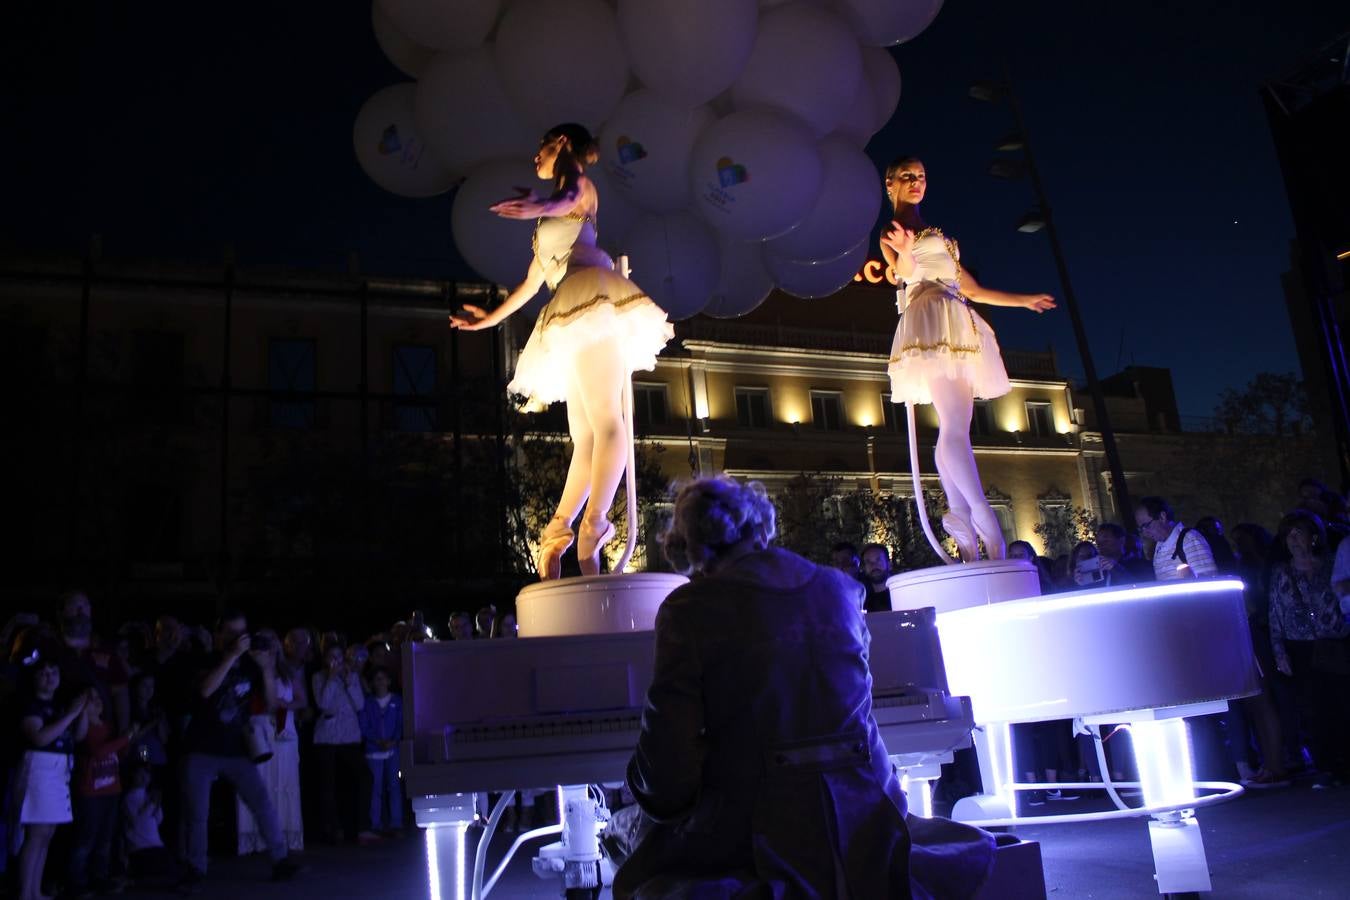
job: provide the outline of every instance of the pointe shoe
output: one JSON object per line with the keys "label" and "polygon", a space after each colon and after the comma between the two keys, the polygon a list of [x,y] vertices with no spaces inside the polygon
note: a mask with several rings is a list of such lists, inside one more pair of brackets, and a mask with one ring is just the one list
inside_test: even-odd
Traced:
{"label": "pointe shoe", "polygon": [[979,539],[983,544],[987,558],[993,560],[1000,560],[1006,558],[1006,545],[1004,536],[996,518],[991,511],[990,518],[994,519],[989,524],[995,529],[990,532],[981,527],[978,517],[972,515],[972,522]]}
{"label": "pointe shoe", "polygon": [[578,559],[582,575],[600,575],[600,553],[603,547],[615,537],[615,525],[606,519],[593,520],[588,517],[584,517],[581,524],[578,542]]}
{"label": "pointe shoe", "polygon": [[942,519],[943,528],[947,533],[957,544],[960,557],[963,562],[977,561],[979,557],[978,540],[974,529],[969,522],[949,511]]}
{"label": "pointe shoe", "polygon": [[555,515],[541,534],[539,541],[539,548],[537,560],[537,569],[541,580],[553,580],[561,577],[561,558],[568,548],[572,545],[575,535],[568,521],[561,516]]}

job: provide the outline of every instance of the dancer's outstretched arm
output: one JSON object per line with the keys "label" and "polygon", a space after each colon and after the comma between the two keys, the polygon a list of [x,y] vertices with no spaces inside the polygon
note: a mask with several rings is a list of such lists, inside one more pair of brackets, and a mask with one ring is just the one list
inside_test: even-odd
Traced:
{"label": "dancer's outstretched arm", "polygon": [[1039,314],[1056,307],[1055,299],[1047,294],[1018,294],[1000,291],[981,286],[967,269],[960,266],[960,281],[961,293],[970,300],[992,306],[1027,308]]}
{"label": "dancer's outstretched arm", "polygon": [[536,256],[531,262],[525,280],[513,290],[499,306],[490,312],[473,305],[465,304],[463,308],[468,315],[450,315],[450,327],[468,331],[475,331],[493,327],[501,322],[528,302],[544,284],[545,278],[543,270]]}
{"label": "dancer's outstretched arm", "polygon": [[[585,188],[590,186],[589,181],[578,172],[568,172],[563,175],[558,189],[550,196],[541,198],[526,189],[518,188],[522,192],[522,196],[505,200],[491,206],[491,211],[505,218],[524,219],[563,216],[587,205],[583,201],[587,194]],[[594,195],[594,188],[590,187],[589,194]]]}

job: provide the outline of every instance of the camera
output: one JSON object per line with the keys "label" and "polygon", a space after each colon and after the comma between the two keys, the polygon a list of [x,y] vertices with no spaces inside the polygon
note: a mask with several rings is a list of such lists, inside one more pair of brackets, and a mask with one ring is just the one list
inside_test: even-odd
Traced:
{"label": "camera", "polygon": [[256,651],[272,650],[272,639],[270,635],[262,632],[257,632],[250,635],[250,649]]}

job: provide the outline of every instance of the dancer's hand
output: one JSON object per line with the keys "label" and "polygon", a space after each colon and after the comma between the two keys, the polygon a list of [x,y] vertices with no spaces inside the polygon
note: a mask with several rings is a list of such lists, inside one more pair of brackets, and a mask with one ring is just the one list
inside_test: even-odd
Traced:
{"label": "dancer's hand", "polygon": [[502,217],[518,219],[534,218],[541,215],[542,207],[529,188],[518,186],[514,188],[517,193],[513,196],[490,206],[489,210]]}
{"label": "dancer's hand", "polygon": [[912,255],[915,238],[915,232],[906,228],[902,224],[892,221],[892,228],[882,234],[881,241],[883,248],[888,248],[902,257],[907,258]]}
{"label": "dancer's hand", "polygon": [[464,303],[463,310],[468,315],[451,315],[449,319],[451,328],[468,331],[476,331],[492,327],[496,322],[489,313],[480,307]]}
{"label": "dancer's hand", "polygon": [[1047,294],[1024,295],[1023,304],[1026,308],[1039,314],[1052,309],[1056,308],[1057,305],[1053,297]]}

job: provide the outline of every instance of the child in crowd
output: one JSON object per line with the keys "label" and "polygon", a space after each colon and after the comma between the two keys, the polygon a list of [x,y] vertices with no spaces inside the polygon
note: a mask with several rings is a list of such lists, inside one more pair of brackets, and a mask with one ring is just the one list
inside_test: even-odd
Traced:
{"label": "child in crowd", "polygon": [[172,884],[177,876],[176,866],[172,856],[163,844],[160,829],[164,816],[160,791],[152,786],[152,771],[149,765],[139,765],[132,770],[129,779],[129,786],[122,799],[123,833],[130,874],[140,884],[155,883]]}
{"label": "child in crowd", "polygon": [[111,851],[117,826],[121,794],[120,757],[136,734],[117,736],[112,725],[105,721],[102,697],[95,691],[90,695],[85,708],[86,733],[76,746],[76,770],[74,798],[75,841],[70,860],[69,877],[71,892],[75,897],[92,896],[94,892],[105,892],[114,885],[109,879]]}
{"label": "child in crowd", "polygon": [[[403,798],[399,776],[398,742],[402,739],[403,716],[401,698],[390,691],[392,680],[390,672],[385,667],[377,667],[372,671],[371,680],[372,693],[368,697],[359,715],[366,759],[372,776],[370,823],[374,831],[392,835],[402,830]],[[384,814],[387,803],[387,820]]]}
{"label": "child in crowd", "polygon": [[18,826],[10,852],[19,853],[20,900],[45,900],[41,890],[48,848],[57,826],[71,822],[70,769],[76,741],[84,738],[87,728],[85,709],[94,691],[80,692],[63,711],[55,704],[55,695],[61,680],[59,665],[55,659],[43,658],[32,664],[30,679],[21,707],[20,728],[24,753],[14,777],[12,803]]}

